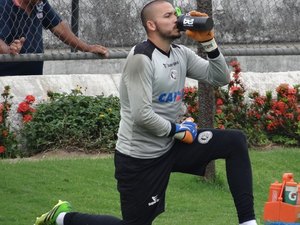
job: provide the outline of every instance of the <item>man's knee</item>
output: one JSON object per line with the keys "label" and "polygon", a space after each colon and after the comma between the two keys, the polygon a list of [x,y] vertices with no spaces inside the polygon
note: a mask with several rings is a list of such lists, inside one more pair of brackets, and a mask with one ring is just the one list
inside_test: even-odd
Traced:
{"label": "man's knee", "polygon": [[248,149],[247,146],[247,138],[244,132],[240,130],[238,130],[232,129],[234,130],[230,130],[231,134],[232,135],[230,135],[232,139],[231,138],[231,142],[233,149],[237,149],[235,150],[242,149],[246,150]]}

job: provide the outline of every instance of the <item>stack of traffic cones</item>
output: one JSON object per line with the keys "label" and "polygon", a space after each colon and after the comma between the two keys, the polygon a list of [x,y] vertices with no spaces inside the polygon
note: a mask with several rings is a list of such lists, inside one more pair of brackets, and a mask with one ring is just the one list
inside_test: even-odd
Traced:
{"label": "stack of traffic cones", "polygon": [[268,201],[265,203],[264,212],[264,217],[265,225],[300,225],[300,183],[298,184],[294,181],[292,173],[284,173],[282,179],[282,184],[277,181],[270,185],[270,189]]}

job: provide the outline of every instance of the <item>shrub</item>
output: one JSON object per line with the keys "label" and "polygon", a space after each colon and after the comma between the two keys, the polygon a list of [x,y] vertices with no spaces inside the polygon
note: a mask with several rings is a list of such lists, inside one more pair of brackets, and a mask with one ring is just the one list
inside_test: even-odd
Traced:
{"label": "shrub", "polygon": [[3,100],[0,104],[0,158],[14,158],[18,156],[19,154],[17,142],[16,137],[16,133],[11,130],[11,128],[9,120],[9,113],[11,109],[11,101],[13,97],[10,93],[10,86],[5,86],[3,91],[1,95],[3,99]]}
{"label": "shrub", "polygon": [[[216,106],[215,123],[215,127],[222,129],[228,128],[235,129],[241,129],[247,134],[248,140],[249,145],[266,145],[271,143],[268,137],[265,132],[257,121],[255,121],[256,117],[252,118],[248,118],[249,112],[249,104],[245,100],[245,96],[246,90],[241,78],[241,70],[240,63],[236,61],[232,61],[230,64],[233,68],[232,80],[231,80],[226,89],[222,88],[217,88],[215,91]],[[259,116],[262,115],[258,113],[254,116]]]}
{"label": "shrub", "polygon": [[[216,110],[214,127],[221,129],[231,128],[243,130],[247,134],[249,144],[254,146],[274,143],[288,145],[300,145],[300,112],[299,103],[300,99],[299,95],[300,93],[299,89],[300,85],[291,86],[287,84],[281,84],[276,89],[277,95],[275,99],[269,90],[264,97],[257,92],[253,92],[249,94],[249,100],[245,102],[245,95],[246,91],[241,78],[241,70],[239,62],[233,60],[230,64],[233,68],[233,77],[226,89],[222,88],[215,89]],[[185,88],[185,97],[184,101],[187,105],[188,115],[194,115],[197,122],[197,111],[195,114],[195,106],[198,102],[198,91],[195,86],[194,88]]]}
{"label": "shrub", "polygon": [[299,97],[299,85],[296,85],[293,87],[287,84],[280,84],[276,89],[277,97],[273,100],[271,92],[267,92],[265,96],[261,96],[256,92],[252,93],[249,97],[253,100],[250,105],[250,109],[248,115],[248,117],[253,124],[255,123],[259,124],[262,129],[268,134],[269,139],[276,143],[280,144],[291,145],[296,145],[300,144],[300,108],[298,107]]}
{"label": "shrub", "polygon": [[240,73],[241,71],[240,64],[235,61],[230,64],[234,69],[233,78],[228,85],[227,88],[228,89],[220,88],[215,89],[216,108],[216,112],[215,119],[216,127],[221,128],[232,128],[241,129],[246,125],[245,121],[247,109],[247,105],[244,101],[245,98],[244,95],[246,91],[244,86],[240,78]]}
{"label": "shrub", "polygon": [[120,119],[119,110],[120,106],[118,98],[111,96],[107,97],[101,96],[84,96],[80,89],[74,89],[70,94],[62,93],[64,94],[48,92],[48,96],[50,100],[36,105],[36,110],[30,122],[26,123],[21,131],[23,144],[30,155],[50,149],[57,148],[63,148],[73,146],[81,149],[85,151],[108,151],[113,149],[116,141],[116,135]]}
{"label": "shrub", "polygon": [[184,96],[183,101],[186,106],[187,110],[185,117],[190,117],[194,118],[195,121],[197,121],[196,119],[198,118],[199,114],[199,107],[198,92],[198,88],[196,87],[185,87],[184,90]]}

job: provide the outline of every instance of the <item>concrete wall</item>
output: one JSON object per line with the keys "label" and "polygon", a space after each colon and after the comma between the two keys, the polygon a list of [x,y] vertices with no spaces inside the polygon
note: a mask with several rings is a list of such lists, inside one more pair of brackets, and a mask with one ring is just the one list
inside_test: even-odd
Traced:
{"label": "concrete wall", "polygon": [[[92,74],[121,73],[126,59],[113,59],[111,60],[81,60],[75,61],[71,60],[65,61],[46,61],[44,64],[44,75],[59,74]],[[257,72],[261,73],[268,72],[279,72],[296,71],[300,71],[300,55],[283,56],[279,55],[280,56],[246,56],[230,57],[226,57],[229,62],[231,59],[236,58],[241,64],[242,70],[245,72]]]}
{"label": "concrete wall", "polygon": [[[37,97],[39,101],[47,99],[47,91],[59,92],[60,93],[64,92],[69,93],[78,86],[82,87],[84,94],[94,96],[103,94],[107,96],[112,95],[118,96],[118,88],[121,74],[117,73],[118,74],[80,74],[58,75],[28,76],[16,76],[0,77],[0,89],[3,90],[4,85],[9,85],[11,88],[11,93],[14,97],[13,102],[18,103],[24,99],[26,95],[31,94]],[[300,84],[300,71],[295,72],[288,72],[258,73],[248,72],[242,73],[242,78],[248,92],[254,91],[258,91],[263,94],[269,90],[274,91],[277,86],[282,83],[287,83],[291,85]],[[191,86],[197,86],[197,82],[193,80],[188,79],[186,85]]]}

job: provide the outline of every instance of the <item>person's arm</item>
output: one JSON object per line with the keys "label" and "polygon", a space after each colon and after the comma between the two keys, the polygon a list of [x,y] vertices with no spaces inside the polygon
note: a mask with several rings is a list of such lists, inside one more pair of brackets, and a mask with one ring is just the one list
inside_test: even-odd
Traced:
{"label": "person's arm", "polygon": [[[122,86],[125,88],[128,95],[128,99],[130,106],[130,111],[132,122],[152,134],[156,136],[166,136],[170,133],[171,127],[170,122],[163,118],[159,115],[153,110],[152,101],[153,77],[154,69],[152,68],[151,61],[146,55],[140,54],[129,54],[127,61],[123,71]],[[120,96],[122,93],[120,91]]]}
{"label": "person's arm", "polygon": [[[230,73],[227,64],[223,55],[219,50],[216,42],[214,36],[214,30],[204,31],[197,31],[187,30],[186,33],[187,36],[197,41],[202,45],[203,49],[207,54],[209,60],[205,60],[198,56],[193,52],[191,50],[187,50],[188,68],[188,72],[187,76],[201,81],[205,81],[215,86],[222,86],[228,84],[230,80]],[[195,11],[191,11],[190,14],[191,16],[206,17],[209,15]]]}
{"label": "person's arm", "polygon": [[25,41],[25,39],[23,36],[21,39],[17,39],[13,41],[10,45],[7,45],[4,41],[0,39],[0,54],[11,54],[15,55],[19,54]]}
{"label": "person's arm", "polygon": [[99,45],[90,45],[78,38],[72,31],[66,21],[61,21],[59,24],[54,27],[50,29],[52,33],[60,39],[60,40],[74,48],[84,52],[88,52],[105,55],[106,57],[108,54],[108,50],[106,47]]}
{"label": "person's arm", "polygon": [[208,60],[206,60],[197,55],[194,51],[185,47],[187,56],[187,65],[188,69],[187,73],[187,77],[195,79],[199,81],[205,82],[209,83],[214,86],[222,86],[227,85],[230,81],[230,72],[224,57],[219,51],[218,49],[214,50],[218,52],[218,56],[214,58],[210,58],[210,56],[208,56]]}

